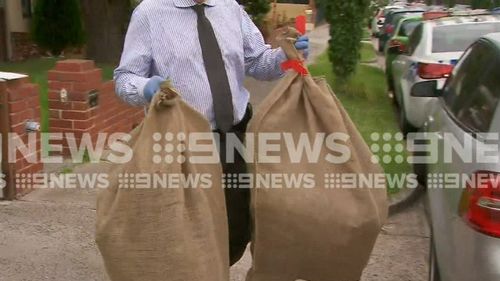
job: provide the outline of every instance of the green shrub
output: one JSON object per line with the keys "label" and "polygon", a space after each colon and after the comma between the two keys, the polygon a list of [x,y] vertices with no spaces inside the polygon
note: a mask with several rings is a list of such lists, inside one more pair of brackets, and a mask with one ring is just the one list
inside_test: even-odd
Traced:
{"label": "green shrub", "polygon": [[363,36],[363,31],[370,1],[368,0],[355,0],[351,1],[337,0],[322,0],[323,4],[326,9],[326,18],[330,25],[330,31],[331,37],[329,51],[329,58],[333,65],[333,72],[340,81],[347,81],[350,77],[355,72],[357,64],[360,58],[361,41]]}
{"label": "green shrub", "polygon": [[35,6],[32,30],[33,40],[41,47],[49,51],[56,56],[60,55],[65,48],[70,47],[79,47],[84,44],[85,38],[81,16],[81,12],[78,0],[37,0]]}
{"label": "green shrub", "polygon": [[267,14],[271,9],[270,2],[267,0],[240,0],[240,4],[244,6],[246,11],[251,17],[254,22],[257,26],[262,26],[264,19]]}
{"label": "green shrub", "polygon": [[497,7],[500,7],[500,1],[498,0],[472,0],[471,3],[472,8],[475,9],[489,9]]}
{"label": "green shrub", "polygon": [[447,6],[451,8],[452,8],[456,5],[456,1],[454,0],[447,0],[446,3]]}

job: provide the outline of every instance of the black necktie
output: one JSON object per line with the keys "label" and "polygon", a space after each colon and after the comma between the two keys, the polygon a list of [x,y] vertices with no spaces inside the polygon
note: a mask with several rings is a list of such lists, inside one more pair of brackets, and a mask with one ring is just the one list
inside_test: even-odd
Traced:
{"label": "black necktie", "polygon": [[232,128],[234,120],[233,111],[232,95],[228,78],[220,47],[218,43],[212,26],[205,14],[205,7],[202,3],[193,7],[197,14],[198,18],[197,28],[206,72],[207,74],[212,94],[215,114],[216,128],[223,132],[228,132]]}

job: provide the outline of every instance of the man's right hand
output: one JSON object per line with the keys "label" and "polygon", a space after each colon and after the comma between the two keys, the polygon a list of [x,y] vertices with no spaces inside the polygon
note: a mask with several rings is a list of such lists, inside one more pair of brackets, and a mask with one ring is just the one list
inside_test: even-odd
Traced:
{"label": "man's right hand", "polygon": [[160,89],[161,84],[165,81],[165,79],[159,76],[154,76],[149,79],[149,80],[144,87],[143,91],[144,97],[148,102],[151,102],[154,96]]}

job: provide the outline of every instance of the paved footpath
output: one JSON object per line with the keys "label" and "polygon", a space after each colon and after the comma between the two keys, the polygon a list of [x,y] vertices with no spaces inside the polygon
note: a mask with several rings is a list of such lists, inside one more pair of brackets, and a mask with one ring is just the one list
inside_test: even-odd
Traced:
{"label": "paved footpath", "polygon": [[[44,280],[67,281],[107,281],[102,262],[94,242],[95,206],[95,190],[76,190],[37,190],[18,201],[10,202],[0,202],[0,281],[40,281]],[[421,204],[404,213],[390,219],[378,241],[370,263],[366,270],[362,281],[426,281],[429,232]],[[328,28],[324,26],[317,29],[310,35],[313,49],[312,60],[325,50],[328,37]],[[252,94],[252,104],[257,105],[273,87],[272,83],[258,83],[248,79],[247,85]],[[244,259],[231,269],[231,281],[243,281],[247,271],[251,264],[251,258],[248,252]],[[84,165],[76,168],[73,172],[88,173],[99,172],[99,165]]]}

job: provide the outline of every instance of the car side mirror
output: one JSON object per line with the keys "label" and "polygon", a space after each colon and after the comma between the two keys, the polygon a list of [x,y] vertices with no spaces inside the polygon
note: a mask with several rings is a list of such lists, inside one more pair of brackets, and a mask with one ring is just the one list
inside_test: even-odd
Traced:
{"label": "car side mirror", "polygon": [[437,89],[437,83],[436,79],[431,81],[425,81],[414,84],[411,90],[411,96],[416,97],[438,97],[442,96],[442,90]]}

